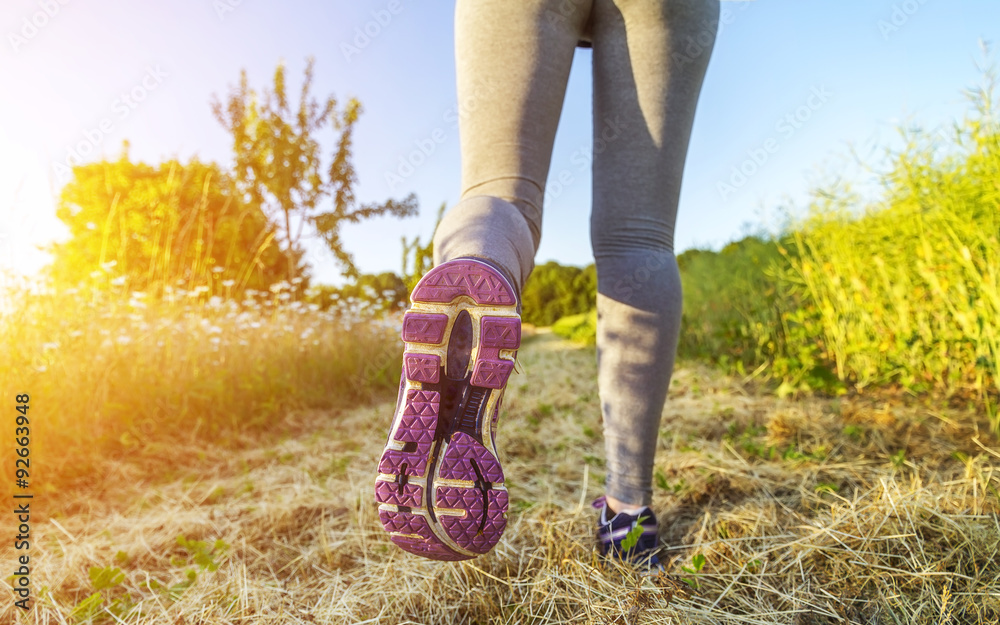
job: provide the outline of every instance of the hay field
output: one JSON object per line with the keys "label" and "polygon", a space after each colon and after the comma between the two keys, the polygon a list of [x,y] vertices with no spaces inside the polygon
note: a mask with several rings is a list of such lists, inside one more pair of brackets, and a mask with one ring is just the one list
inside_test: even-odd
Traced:
{"label": "hay field", "polygon": [[[507,533],[492,553],[469,562],[439,563],[412,556],[391,545],[379,523],[371,491],[395,396],[385,389],[372,401],[330,408],[290,410],[271,427],[222,443],[195,437],[174,444],[160,464],[141,454],[106,461],[92,479],[40,496],[33,521],[33,608],[26,614],[5,600],[0,621],[30,623],[651,623],[1000,623],[1000,449],[985,415],[900,396],[780,399],[696,363],[681,362],[674,377],[660,432],[653,507],[659,518],[668,574],[650,578],[601,562],[593,548],[594,498],[602,493],[603,452],[593,350],[528,328],[497,435],[512,500]],[[4,540],[2,561],[12,562],[11,542]]]}

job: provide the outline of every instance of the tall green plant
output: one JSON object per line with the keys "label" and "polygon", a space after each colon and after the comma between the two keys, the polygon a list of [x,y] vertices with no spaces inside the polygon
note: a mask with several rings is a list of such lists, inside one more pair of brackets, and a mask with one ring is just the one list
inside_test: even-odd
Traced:
{"label": "tall green plant", "polygon": [[868,208],[861,219],[846,219],[839,209],[847,196],[834,190],[821,195],[794,234],[796,257],[787,259],[795,277],[814,306],[825,353],[835,362],[837,378],[858,386],[896,384],[915,392],[938,391],[950,396],[978,396],[999,429],[994,396],[1000,388],[1000,333],[995,320],[1000,319],[1000,270],[995,259],[1000,258],[1000,131],[988,89],[983,90],[975,114],[956,127],[954,145],[942,145],[940,139],[918,131],[903,131],[904,147],[893,155],[891,168],[885,174],[885,202]]}
{"label": "tall green plant", "polygon": [[[417,202],[414,193],[401,200],[361,204],[357,202],[354,189],[357,178],[352,162],[353,131],[362,110],[360,102],[352,98],[339,111],[335,97],[329,96],[320,103],[310,97],[314,60],[309,58],[298,105],[292,110],[288,98],[284,65],[279,65],[275,72],[273,89],[264,91],[262,97],[249,87],[245,70],[241,72],[239,87],[232,90],[225,104],[217,100],[212,104],[215,117],[233,137],[234,167],[241,192],[255,204],[264,208],[279,227],[284,249],[290,255],[297,248],[306,226],[310,226],[328,246],[346,276],[355,278],[359,273],[341,238],[340,229],[345,223],[356,223],[372,217],[386,215],[404,217],[416,214]],[[324,166],[317,134],[329,123],[338,134],[328,166]],[[288,281],[296,277],[294,263],[288,262]],[[323,211],[324,204],[329,201],[332,206]]]}

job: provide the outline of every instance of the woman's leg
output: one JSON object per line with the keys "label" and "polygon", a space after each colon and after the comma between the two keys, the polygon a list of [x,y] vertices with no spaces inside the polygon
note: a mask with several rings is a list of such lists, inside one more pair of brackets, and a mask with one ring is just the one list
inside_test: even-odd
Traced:
{"label": "woman's leg", "polygon": [[542,201],[555,136],[575,47],[583,34],[593,0],[457,0],[455,18],[456,66],[462,165],[462,200],[445,215],[434,237],[435,266],[458,257],[479,257],[495,262],[513,278],[518,292],[530,273],[540,238]]}
{"label": "woman's leg", "polygon": [[468,559],[492,550],[504,532],[509,501],[494,435],[502,396],[520,344],[520,319],[517,307],[518,292],[531,270],[540,235],[541,201],[555,133],[575,46],[583,31],[591,0],[458,0],[456,12],[456,48],[463,170],[462,199],[444,219],[435,236],[435,266],[415,287],[401,327],[405,345],[399,398],[374,485],[380,520],[396,544],[413,553],[440,560]]}
{"label": "woman's leg", "polygon": [[591,235],[598,275],[598,371],[607,458],[606,494],[613,510],[650,505],[652,496],[651,479],[659,425],[674,363],[682,310],[681,282],[673,249],[674,228],[683,169],[698,98],[715,38],[720,0],[593,0],[594,133],[595,137]]}

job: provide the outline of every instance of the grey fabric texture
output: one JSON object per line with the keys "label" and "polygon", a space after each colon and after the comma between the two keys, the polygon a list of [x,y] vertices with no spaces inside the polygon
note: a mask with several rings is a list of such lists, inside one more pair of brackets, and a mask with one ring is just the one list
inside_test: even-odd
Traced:
{"label": "grey fabric texture", "polygon": [[698,99],[715,40],[720,9],[718,0],[457,0],[455,15],[456,68],[462,165],[460,201],[447,212],[434,236],[435,265],[459,257],[487,258],[504,268],[520,289],[532,271],[540,240],[544,191],[569,73],[579,41],[591,41],[593,65],[593,172],[591,242],[598,275],[598,384],[602,407],[607,466],[606,494],[630,504],[649,505],[652,497],[652,472],[660,422],[672,372],[680,328],[682,291],[674,250],[674,230],[683,170]]}

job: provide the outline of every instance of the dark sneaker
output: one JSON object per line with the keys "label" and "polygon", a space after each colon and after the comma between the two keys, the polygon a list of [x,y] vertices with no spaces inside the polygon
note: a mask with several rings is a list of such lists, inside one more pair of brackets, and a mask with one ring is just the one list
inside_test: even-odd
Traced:
{"label": "dark sneaker", "polygon": [[495,445],[495,433],[501,399],[520,344],[521,326],[515,289],[497,268],[479,259],[458,259],[441,264],[425,274],[411,295],[412,306],[404,315],[402,332],[405,348],[399,398],[385,448],[380,460],[374,489],[381,522],[393,541],[407,551],[437,560],[464,560],[489,552],[499,540],[507,524],[508,495]]}
{"label": "dark sneaker", "polygon": [[[598,520],[597,537],[598,548],[601,554],[638,564],[647,565],[649,569],[664,570],[656,555],[658,525],[653,511],[648,507],[644,507],[634,515],[619,512],[608,520],[609,509],[604,494],[592,503],[594,508],[601,510]],[[636,542],[628,549],[623,549],[623,541],[637,527],[643,528]]]}

